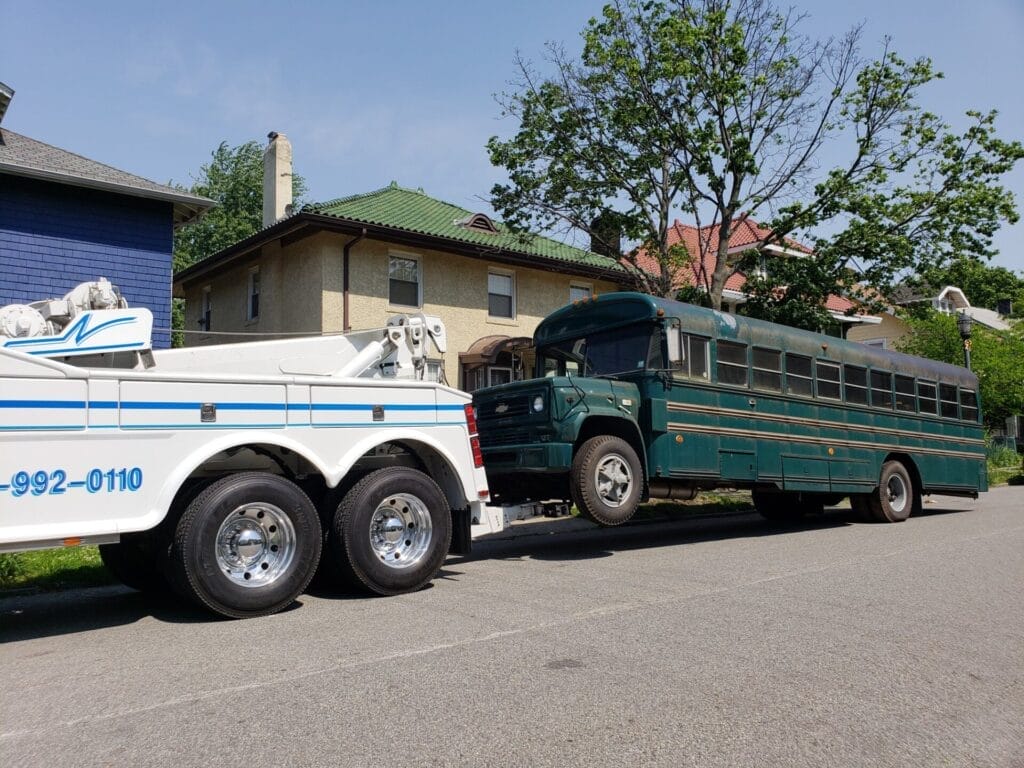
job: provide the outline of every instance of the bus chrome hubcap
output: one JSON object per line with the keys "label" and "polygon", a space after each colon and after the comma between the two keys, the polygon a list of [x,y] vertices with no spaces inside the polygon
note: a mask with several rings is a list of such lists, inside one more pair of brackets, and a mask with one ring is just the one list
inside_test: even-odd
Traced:
{"label": "bus chrome hubcap", "polygon": [[603,458],[598,464],[595,471],[596,488],[601,501],[609,507],[617,507],[623,504],[630,495],[633,482],[632,473],[628,464],[622,456],[613,453]]}
{"label": "bus chrome hubcap", "polygon": [[396,569],[410,568],[421,562],[428,552],[432,534],[432,526],[429,511],[425,503],[417,497],[410,494],[394,494],[384,499],[376,509],[371,519],[369,532],[371,546],[376,556],[388,567]]}
{"label": "bus chrome hubcap", "polygon": [[906,486],[902,478],[897,475],[892,475],[887,482],[887,492],[889,504],[892,510],[896,512],[902,512],[908,501],[908,495]]}
{"label": "bus chrome hubcap", "polygon": [[296,534],[290,518],[279,508],[271,504],[261,502],[237,507],[222,523],[216,537],[215,555],[218,566],[232,582],[245,587],[261,587],[271,584],[287,571],[295,555],[296,547]]}

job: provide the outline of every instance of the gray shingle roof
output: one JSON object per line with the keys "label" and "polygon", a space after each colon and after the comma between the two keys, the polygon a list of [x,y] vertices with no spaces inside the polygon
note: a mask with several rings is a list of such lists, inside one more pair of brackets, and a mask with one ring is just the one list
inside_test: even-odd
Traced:
{"label": "gray shingle roof", "polygon": [[174,205],[174,226],[186,223],[214,205],[214,201],[191,194],[186,191],[160,184],[22,135],[0,127],[0,172],[75,186],[97,189],[138,197],[168,201]]}

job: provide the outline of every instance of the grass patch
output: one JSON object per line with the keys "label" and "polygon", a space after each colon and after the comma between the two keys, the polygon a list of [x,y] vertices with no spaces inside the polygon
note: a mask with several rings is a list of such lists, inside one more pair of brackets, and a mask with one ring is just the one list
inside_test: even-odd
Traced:
{"label": "grass patch", "polygon": [[987,470],[990,485],[999,485],[1006,484],[1017,485],[1024,484],[1024,465],[1022,465],[1022,457],[1009,447],[1001,446],[989,446],[987,452]]}
{"label": "grass patch", "polygon": [[1014,485],[1024,485],[1024,471],[1019,467],[993,467],[989,466],[988,470],[989,486],[996,486],[1005,484]]}
{"label": "grass patch", "polygon": [[102,564],[97,548],[93,546],[82,546],[8,554],[0,554],[0,592],[29,589],[43,591],[53,591],[70,588],[110,584],[115,580]]}

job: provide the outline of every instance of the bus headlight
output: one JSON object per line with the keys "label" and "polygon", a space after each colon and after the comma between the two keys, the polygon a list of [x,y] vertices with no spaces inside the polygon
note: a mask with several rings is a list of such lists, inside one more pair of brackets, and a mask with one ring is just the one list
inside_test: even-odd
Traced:
{"label": "bus headlight", "polygon": [[544,397],[539,395],[534,398],[532,405],[534,412],[539,413],[543,411],[544,407]]}

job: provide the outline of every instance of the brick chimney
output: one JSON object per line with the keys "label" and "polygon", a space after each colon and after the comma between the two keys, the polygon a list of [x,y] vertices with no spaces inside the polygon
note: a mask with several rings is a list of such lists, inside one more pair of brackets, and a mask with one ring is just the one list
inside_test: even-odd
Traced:
{"label": "brick chimney", "polygon": [[263,227],[273,224],[291,213],[292,200],[292,147],[284,133],[271,132],[267,135],[270,141],[264,153],[263,204]]}

